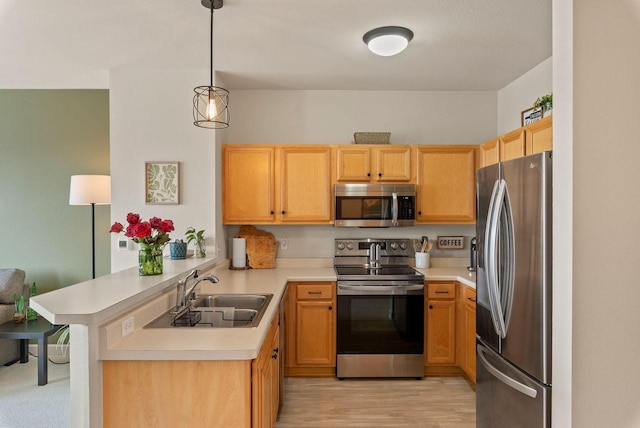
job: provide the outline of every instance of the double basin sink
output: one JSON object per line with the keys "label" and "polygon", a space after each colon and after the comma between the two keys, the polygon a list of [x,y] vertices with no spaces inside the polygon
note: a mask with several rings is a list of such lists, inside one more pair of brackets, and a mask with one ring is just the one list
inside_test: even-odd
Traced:
{"label": "double basin sink", "polygon": [[144,328],[206,327],[211,328],[234,328],[243,327],[248,328],[257,327],[273,296],[272,294],[215,294],[211,295],[201,295],[191,302],[190,309],[179,315],[174,314],[174,308],[163,314],[148,324]]}

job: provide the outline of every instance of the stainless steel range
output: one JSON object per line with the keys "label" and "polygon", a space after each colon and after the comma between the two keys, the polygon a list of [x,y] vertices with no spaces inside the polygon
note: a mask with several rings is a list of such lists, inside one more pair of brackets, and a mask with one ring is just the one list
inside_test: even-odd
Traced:
{"label": "stainless steel range", "polygon": [[409,239],[335,239],[334,266],[337,276],[337,377],[411,377],[422,378],[424,373],[424,276],[409,266],[408,261],[413,252]]}

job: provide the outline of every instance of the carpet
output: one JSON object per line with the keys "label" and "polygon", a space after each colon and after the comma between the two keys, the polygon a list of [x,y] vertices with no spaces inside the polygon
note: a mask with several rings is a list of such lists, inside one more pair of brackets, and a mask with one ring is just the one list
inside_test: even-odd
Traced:
{"label": "carpet", "polygon": [[[50,361],[48,365],[48,384],[41,386],[37,386],[37,357],[30,356],[28,363],[22,364],[18,362],[10,366],[0,366],[0,428],[65,428],[70,426],[70,397],[69,364],[55,364]],[[50,354],[50,359],[54,361],[65,360],[63,356]]]}

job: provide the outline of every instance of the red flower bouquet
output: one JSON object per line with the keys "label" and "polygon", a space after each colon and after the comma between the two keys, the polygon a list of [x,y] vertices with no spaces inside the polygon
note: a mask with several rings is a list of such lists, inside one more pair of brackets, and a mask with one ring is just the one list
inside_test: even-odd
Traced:
{"label": "red flower bouquet", "polygon": [[163,220],[157,217],[153,217],[148,221],[140,221],[140,214],[130,213],[126,216],[128,225],[126,229],[120,222],[116,222],[111,226],[110,233],[119,233],[125,230],[125,236],[132,238],[133,241],[141,244],[139,258],[140,275],[148,275],[161,274],[163,266],[162,259],[162,251],[164,246],[170,239],[168,233],[174,230],[174,226],[172,220]]}

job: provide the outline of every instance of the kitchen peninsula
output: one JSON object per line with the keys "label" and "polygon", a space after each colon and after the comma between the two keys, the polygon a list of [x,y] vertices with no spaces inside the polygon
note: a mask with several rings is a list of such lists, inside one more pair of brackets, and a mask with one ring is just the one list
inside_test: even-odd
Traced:
{"label": "kitchen peninsula", "polygon": [[[103,427],[103,365],[127,361],[191,361],[195,362],[218,361],[248,361],[256,359],[276,316],[288,282],[323,281],[335,281],[336,277],[330,259],[278,259],[278,267],[273,269],[234,271],[228,269],[228,260],[218,264],[214,259],[190,259],[165,261],[164,274],[153,277],[138,277],[137,268],[128,269],[32,298],[32,307],[53,324],[71,324],[71,421],[73,427]],[[214,329],[142,329],[146,324],[175,304],[176,282],[193,269],[215,274],[220,280],[219,284],[201,283],[201,293],[266,293],[274,295],[257,328]],[[475,274],[469,274],[463,267],[435,267],[422,270],[426,280],[454,280],[475,288]],[[133,319],[133,331],[123,336],[122,321]],[[186,380],[184,384],[172,385],[176,393],[188,392],[191,385]],[[142,382],[150,379],[130,379]],[[212,391],[217,386],[211,383]]]}

